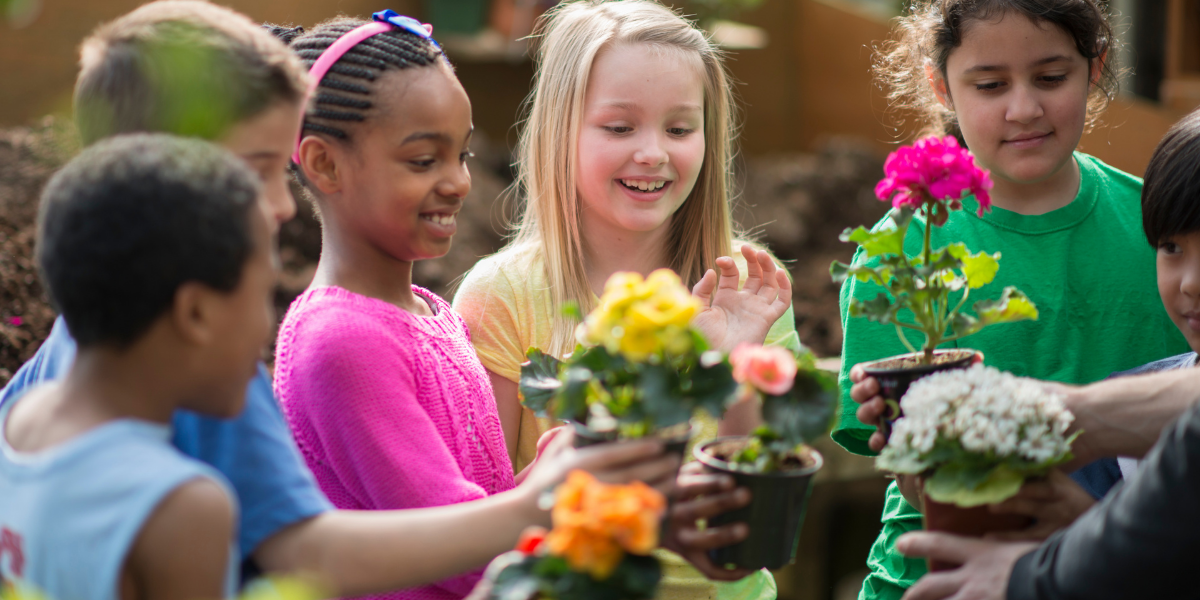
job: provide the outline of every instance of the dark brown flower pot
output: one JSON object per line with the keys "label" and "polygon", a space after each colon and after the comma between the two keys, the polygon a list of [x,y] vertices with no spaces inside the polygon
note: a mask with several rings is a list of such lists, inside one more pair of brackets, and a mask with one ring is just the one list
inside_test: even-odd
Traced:
{"label": "dark brown flower pot", "polygon": [[967,349],[935,350],[932,364],[925,365],[919,364],[922,352],[906,354],[861,364],[865,374],[876,379],[881,387],[880,396],[889,403],[889,409],[883,416],[879,428],[885,437],[889,437],[894,422],[903,415],[899,405],[900,401],[912,383],[925,376],[937,372],[966,368],[977,362],[983,362],[983,353],[975,350]]}
{"label": "dark brown flower pot", "polygon": [[694,448],[693,455],[711,470],[730,475],[735,481],[736,486],[747,488],[751,494],[750,505],[708,519],[708,524],[713,527],[740,522],[745,523],[749,529],[749,536],[739,543],[709,551],[709,558],[718,566],[733,564],[738,568],[759,569],[778,569],[794,561],[813,476],[822,467],[823,459],[819,453],[809,447],[810,463],[800,468],[774,473],[748,473],[709,452],[713,446],[730,440],[749,440],[747,436],[729,436],[717,438]]}
{"label": "dark brown flower pot", "polygon": [[[1025,530],[1034,524],[1034,519],[1023,515],[995,514],[990,511],[987,505],[966,508],[951,504],[947,504],[934,501],[922,494],[922,505],[925,530],[956,534],[960,536],[982,538],[988,533]],[[929,571],[939,571],[957,568],[960,565],[928,559]]]}

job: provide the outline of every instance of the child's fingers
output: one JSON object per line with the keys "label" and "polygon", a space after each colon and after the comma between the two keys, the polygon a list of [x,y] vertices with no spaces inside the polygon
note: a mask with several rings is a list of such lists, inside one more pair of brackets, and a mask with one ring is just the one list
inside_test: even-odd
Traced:
{"label": "child's fingers", "polygon": [[740,272],[734,260],[729,257],[722,257],[715,259],[720,272],[720,276],[717,289],[730,289],[737,291],[739,287],[740,277]]}
{"label": "child's fingers", "polygon": [[742,254],[747,264],[747,277],[743,289],[753,294],[758,294],[764,283],[765,276],[764,269],[762,262],[762,256],[765,252],[756,251],[748,245],[742,245],[741,250]]}
{"label": "child's fingers", "polygon": [[710,269],[706,271],[701,280],[697,282],[692,291],[693,295],[702,302],[705,307],[711,305],[711,296],[716,286],[717,280],[717,276],[714,270]]}
{"label": "child's fingers", "polygon": [[776,285],[778,292],[778,300],[784,302],[786,311],[786,306],[790,306],[792,302],[792,286],[791,281],[785,269],[779,268],[776,272]]}
{"label": "child's fingers", "polygon": [[656,458],[633,463],[625,463],[608,469],[594,471],[593,474],[599,479],[608,483],[628,483],[634,481],[640,481],[658,489],[666,495],[671,495],[674,490],[675,475],[679,469],[680,461],[678,455],[662,455]]}

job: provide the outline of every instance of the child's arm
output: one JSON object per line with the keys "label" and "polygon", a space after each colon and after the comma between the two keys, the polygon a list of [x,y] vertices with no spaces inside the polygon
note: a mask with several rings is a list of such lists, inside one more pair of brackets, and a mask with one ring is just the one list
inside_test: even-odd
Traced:
{"label": "child's arm", "polygon": [[233,506],[225,491],[215,482],[208,479],[194,479],[178,487],[164,499],[146,521],[131,548],[122,571],[120,591],[122,600],[180,600],[219,599],[225,596],[235,519]]}
{"label": "child's arm", "polygon": [[557,436],[523,484],[514,489],[476,501],[440,507],[392,511],[331,511],[294,525],[268,538],[253,555],[266,572],[308,576],[334,596],[344,597],[383,592],[422,585],[481,567],[502,552],[512,549],[522,531],[530,525],[550,526],[549,513],[538,508],[538,497],[573,469],[585,469],[604,481],[625,483],[634,480],[657,482],[673,477],[680,464],[675,456],[663,454],[661,443],[649,441],[599,445],[578,450],[571,448],[571,433]]}

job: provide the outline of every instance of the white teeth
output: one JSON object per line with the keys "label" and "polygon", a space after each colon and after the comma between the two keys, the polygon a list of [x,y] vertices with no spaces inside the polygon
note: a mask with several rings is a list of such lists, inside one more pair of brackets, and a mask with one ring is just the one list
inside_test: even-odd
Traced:
{"label": "white teeth", "polygon": [[624,180],[620,180],[623,185],[645,192],[652,192],[662,188],[667,182],[664,180],[659,180],[651,182],[646,181]]}
{"label": "white teeth", "polygon": [[452,214],[425,214],[420,217],[441,225],[450,225],[455,223],[456,219],[456,215]]}

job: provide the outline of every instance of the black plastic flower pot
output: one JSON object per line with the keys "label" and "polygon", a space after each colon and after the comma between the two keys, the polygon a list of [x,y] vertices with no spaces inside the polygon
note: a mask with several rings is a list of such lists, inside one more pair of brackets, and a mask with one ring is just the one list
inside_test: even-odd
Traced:
{"label": "black plastic flower pot", "polygon": [[972,349],[935,350],[932,364],[918,364],[923,353],[919,352],[895,356],[861,364],[865,374],[876,379],[881,387],[880,395],[888,404],[888,409],[884,414],[879,427],[885,437],[889,437],[894,422],[902,416],[900,401],[912,383],[932,373],[965,368],[983,360],[983,353]]}
{"label": "black plastic flower pot", "polygon": [[[575,435],[573,444],[575,448],[582,448],[598,444],[617,441],[617,432],[597,432],[593,431],[583,424],[576,422],[572,422]],[[694,430],[694,426],[688,425],[681,433],[664,438],[666,453],[678,455],[682,462],[690,439]]]}
{"label": "black plastic flower pot", "polygon": [[750,569],[777,569],[794,562],[813,476],[822,467],[823,459],[814,449],[808,448],[809,464],[799,468],[772,473],[749,473],[712,454],[713,448],[726,442],[750,440],[745,436],[729,436],[718,438],[696,447],[693,452],[696,458],[711,470],[730,475],[739,487],[746,487],[751,493],[751,504],[707,520],[710,527],[742,522],[749,527],[749,536],[739,543],[709,551],[709,557],[717,565],[729,565]]}

